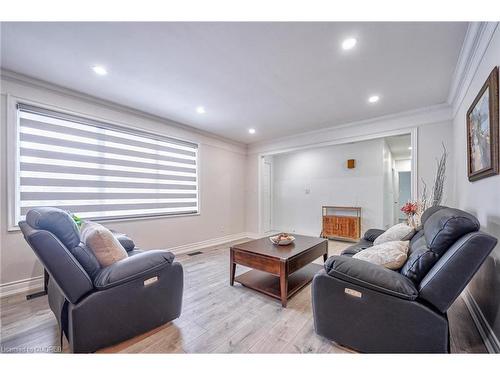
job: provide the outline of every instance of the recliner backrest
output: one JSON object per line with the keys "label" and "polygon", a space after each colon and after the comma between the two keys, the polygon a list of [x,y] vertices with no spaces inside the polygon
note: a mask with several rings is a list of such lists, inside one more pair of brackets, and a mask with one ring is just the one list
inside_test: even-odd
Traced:
{"label": "recliner backrest", "polygon": [[478,221],[475,217],[464,211],[452,208],[442,208],[437,210],[425,219],[422,231],[416,239],[411,241],[407,261],[400,272],[413,281],[417,286],[443,254],[459,239],[467,233],[479,231],[480,225]]}
{"label": "recliner backrest", "polygon": [[50,207],[31,208],[27,213],[26,222],[33,228],[46,230],[54,234],[66,247],[70,252],[78,261],[83,268],[93,280],[95,276],[101,268],[99,263],[93,252],[87,248],[85,244],[81,242],[79,230],[75,222],[67,212],[58,208]]}
{"label": "recliner backrest", "polygon": [[54,234],[68,249],[77,246],[80,242],[80,237],[78,228],[75,222],[68,213],[60,209],[51,207],[42,207],[38,208],[34,208],[29,210],[26,215],[26,223],[35,229],[41,229],[46,230]]}
{"label": "recliner backrest", "polygon": [[440,256],[446,252],[451,245],[464,235],[468,233],[478,231],[480,228],[480,223],[474,216],[464,211],[452,208],[446,208],[439,211],[430,216],[424,225],[424,233],[428,247],[432,251],[436,253]]}
{"label": "recliner backrest", "polygon": [[423,213],[421,217],[421,223],[422,227],[424,226],[426,221],[435,213],[442,209],[449,208],[445,206],[435,205],[437,206],[432,206],[426,209]]}
{"label": "recliner backrest", "polygon": [[410,249],[416,241],[421,237],[424,236],[424,232],[423,227],[428,218],[434,214],[436,212],[442,209],[447,208],[446,206],[431,206],[424,211],[421,217],[421,222],[420,226],[416,229],[416,232],[410,241]]}
{"label": "recliner backrest", "polygon": [[75,303],[84,295],[93,289],[92,278],[100,268],[96,258],[80,241],[79,231],[74,221],[68,213],[60,209],[49,207],[30,209],[26,216],[26,220],[18,223],[26,240],[32,248],[50,275],[70,302]]}

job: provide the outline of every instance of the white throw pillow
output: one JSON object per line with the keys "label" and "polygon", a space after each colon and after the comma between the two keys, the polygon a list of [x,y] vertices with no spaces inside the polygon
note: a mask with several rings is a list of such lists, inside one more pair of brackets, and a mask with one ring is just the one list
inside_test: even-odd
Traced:
{"label": "white throw pillow", "polygon": [[396,270],[400,269],[403,266],[407,259],[407,255],[409,247],[409,241],[390,241],[369,248],[361,251],[354,255],[353,258],[362,260],[379,265],[383,266],[389,269]]}
{"label": "white throw pillow", "polygon": [[120,260],[127,258],[128,256],[126,251],[120,243],[114,236],[110,230],[97,223],[89,221],[85,221],[82,226],[81,231],[81,241],[93,252],[101,266],[102,267],[106,267]]}
{"label": "white throw pillow", "polygon": [[404,241],[409,240],[414,236],[415,232],[414,228],[405,223],[401,223],[393,226],[388,229],[378,237],[377,237],[373,243],[375,245],[381,244],[385,242],[394,241]]}

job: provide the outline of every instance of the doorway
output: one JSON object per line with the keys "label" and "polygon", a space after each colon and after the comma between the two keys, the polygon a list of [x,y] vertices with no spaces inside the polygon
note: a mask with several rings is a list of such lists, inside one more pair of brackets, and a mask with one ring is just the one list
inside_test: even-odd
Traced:
{"label": "doorway", "polygon": [[411,136],[409,134],[385,138],[387,143],[391,157],[393,181],[392,207],[388,205],[386,210],[393,210],[392,219],[390,223],[388,221],[389,226],[400,223],[405,221],[406,217],[401,211],[401,207],[407,202],[412,200],[413,178],[412,147]]}
{"label": "doorway", "polygon": [[399,188],[398,186],[398,210],[399,214],[398,218],[398,222],[403,222],[407,219],[405,215],[399,208],[402,207],[406,203],[411,200],[411,171],[399,171],[398,174]]}
{"label": "doorway", "polygon": [[[259,188],[258,216],[259,224],[259,232],[263,234],[275,231],[295,233],[316,236],[320,233],[322,224],[321,211],[322,205],[330,205],[350,207],[362,207],[361,232],[371,228],[387,228],[399,222],[400,216],[399,172],[409,172],[403,180],[410,175],[409,189],[410,199],[414,197],[416,190],[416,128],[409,131],[403,131],[335,143],[289,149],[259,156],[258,164]],[[401,199],[407,199],[408,185],[405,180],[406,185],[402,187]],[[350,158],[355,160],[355,168],[348,168],[347,162]]]}

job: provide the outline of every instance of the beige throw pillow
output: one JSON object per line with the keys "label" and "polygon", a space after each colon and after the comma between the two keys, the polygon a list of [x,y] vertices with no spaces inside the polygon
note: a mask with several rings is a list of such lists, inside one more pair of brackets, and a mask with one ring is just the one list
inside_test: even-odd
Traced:
{"label": "beige throw pillow", "polygon": [[91,249],[101,266],[102,267],[106,267],[118,261],[128,257],[127,252],[115,237],[110,230],[97,223],[89,221],[85,221],[81,228],[81,239],[89,249]]}
{"label": "beige throw pillow", "polygon": [[414,228],[405,223],[401,223],[393,226],[388,229],[378,237],[377,237],[373,243],[375,245],[381,244],[385,242],[394,241],[404,241],[409,240],[414,236],[415,232]]}
{"label": "beige throw pillow", "polygon": [[400,269],[404,264],[406,262],[409,245],[409,241],[390,241],[379,245],[377,245],[361,251],[354,255],[353,258],[362,260],[379,265],[383,266],[389,269],[396,270]]}

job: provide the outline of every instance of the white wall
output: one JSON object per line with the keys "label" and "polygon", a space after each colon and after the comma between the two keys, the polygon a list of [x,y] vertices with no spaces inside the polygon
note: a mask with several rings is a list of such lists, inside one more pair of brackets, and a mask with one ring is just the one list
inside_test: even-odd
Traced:
{"label": "white wall", "polygon": [[[383,139],[315,148],[277,155],[273,156],[274,184],[274,229],[282,231],[318,236],[321,232],[322,205],[345,206],[362,206],[362,231],[371,227],[381,227],[383,223],[383,208],[382,204],[383,184]],[[347,169],[347,159],[356,159],[356,169]]]}
{"label": "white wall", "polygon": [[7,94],[118,123],[138,127],[167,135],[200,142],[199,161],[201,215],[116,222],[105,222],[107,226],[129,234],[136,242],[138,246],[145,248],[169,248],[231,235],[241,234],[245,229],[245,190],[246,146],[226,141],[178,126],[173,123],[112,106],[100,105],[98,101],[52,87],[43,87],[36,84],[17,81],[3,77],[1,82],[0,153],[0,197],[0,235],[1,272],[0,282],[3,286],[20,280],[33,278],[42,275],[42,269],[31,250],[24,240],[20,231],[7,232],[7,193],[6,120]]}
{"label": "white wall", "polygon": [[[483,230],[500,239],[500,174],[473,182],[469,182],[467,177],[466,124],[466,112],[494,67],[500,65],[500,26],[497,26],[491,40],[482,41],[489,44],[476,70],[471,70],[473,74],[472,79],[463,99],[457,104],[457,111],[453,121],[453,134],[455,154],[453,168],[454,180],[453,181],[455,201],[457,206],[477,216],[481,223]],[[469,290],[479,306],[488,323],[496,334],[497,338],[500,338],[500,246],[498,245],[469,285]]]}

